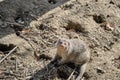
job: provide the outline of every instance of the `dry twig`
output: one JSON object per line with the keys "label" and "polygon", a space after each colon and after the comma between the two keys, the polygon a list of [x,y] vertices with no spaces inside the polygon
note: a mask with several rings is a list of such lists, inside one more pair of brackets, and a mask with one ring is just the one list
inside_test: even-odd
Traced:
{"label": "dry twig", "polygon": [[15,64],[15,68],[17,72],[18,70],[18,62],[16,57]]}
{"label": "dry twig", "polygon": [[0,60],[0,63],[2,63],[12,52],[16,50],[17,46],[13,48],[4,58]]}
{"label": "dry twig", "polygon": [[75,68],[67,80],[70,80],[76,69],[77,68]]}
{"label": "dry twig", "polygon": [[13,22],[15,23],[11,22],[5,22],[8,24],[21,27],[23,27],[25,26],[18,23],[17,23]]}

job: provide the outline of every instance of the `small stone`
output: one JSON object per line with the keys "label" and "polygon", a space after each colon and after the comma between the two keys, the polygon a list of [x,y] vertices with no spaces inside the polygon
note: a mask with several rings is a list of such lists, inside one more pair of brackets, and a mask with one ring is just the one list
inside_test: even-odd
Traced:
{"label": "small stone", "polygon": [[103,22],[105,23],[101,24],[102,25],[100,26],[105,28],[105,30],[112,31],[114,30],[115,26],[116,25],[112,22]]}
{"label": "small stone", "polygon": [[105,72],[103,69],[99,68],[97,68],[97,73],[104,74]]}
{"label": "small stone", "polygon": [[11,57],[10,60],[15,60],[15,57]]}
{"label": "small stone", "polygon": [[106,24],[106,28],[105,26],[106,30],[110,30],[113,31],[115,27],[114,23],[111,23],[107,22]]}

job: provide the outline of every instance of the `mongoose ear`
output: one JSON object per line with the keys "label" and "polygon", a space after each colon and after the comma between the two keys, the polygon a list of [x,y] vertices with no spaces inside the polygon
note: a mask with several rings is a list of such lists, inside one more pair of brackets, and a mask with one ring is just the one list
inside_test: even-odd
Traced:
{"label": "mongoose ear", "polygon": [[57,46],[59,43],[61,39],[60,38],[55,42],[55,46]]}

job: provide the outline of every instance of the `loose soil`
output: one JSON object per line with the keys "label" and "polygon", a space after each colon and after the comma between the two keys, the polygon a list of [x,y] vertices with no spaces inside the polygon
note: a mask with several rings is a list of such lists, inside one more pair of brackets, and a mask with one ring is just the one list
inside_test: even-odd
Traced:
{"label": "loose soil", "polygon": [[[70,75],[74,69],[74,64],[68,64],[62,65],[56,68],[49,64],[52,58],[53,59],[56,52],[55,42],[59,37],[66,38],[79,38],[85,41],[89,45],[91,52],[91,58],[87,67],[86,71],[83,76],[84,80],[120,80],[120,0],[0,0],[0,61],[4,57],[16,46],[19,47],[0,64],[0,80],[67,80]],[[71,78],[71,80],[75,80],[75,77],[79,74],[75,71],[74,75]]]}

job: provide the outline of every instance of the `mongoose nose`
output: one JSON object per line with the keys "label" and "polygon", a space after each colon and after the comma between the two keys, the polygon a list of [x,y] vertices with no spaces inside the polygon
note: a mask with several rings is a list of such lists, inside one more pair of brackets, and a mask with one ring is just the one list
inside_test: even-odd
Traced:
{"label": "mongoose nose", "polygon": [[59,44],[62,44],[62,41],[60,41]]}

